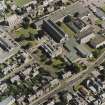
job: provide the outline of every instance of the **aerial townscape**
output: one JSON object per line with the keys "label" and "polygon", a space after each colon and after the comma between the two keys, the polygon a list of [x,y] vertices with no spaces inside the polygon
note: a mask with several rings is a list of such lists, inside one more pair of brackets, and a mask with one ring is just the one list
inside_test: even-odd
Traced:
{"label": "aerial townscape", "polygon": [[105,0],[0,0],[0,105],[105,105]]}

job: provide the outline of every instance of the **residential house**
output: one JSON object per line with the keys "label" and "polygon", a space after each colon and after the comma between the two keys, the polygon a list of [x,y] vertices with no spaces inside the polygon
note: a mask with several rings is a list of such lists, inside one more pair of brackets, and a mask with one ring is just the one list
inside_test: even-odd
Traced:
{"label": "residential house", "polygon": [[0,14],[3,14],[5,10],[7,7],[5,3],[5,0],[1,0],[0,3]]}
{"label": "residential house", "polygon": [[8,85],[5,83],[1,84],[0,85],[0,92],[2,92],[2,93],[7,89]]}
{"label": "residential house", "polygon": [[59,80],[57,79],[53,79],[55,80],[50,81],[51,87],[55,87],[55,86],[59,85]]}
{"label": "residential house", "polygon": [[14,75],[16,76],[12,77],[10,81],[13,83],[15,82],[19,83],[20,79],[19,75]]}
{"label": "residential house", "polygon": [[36,95],[28,95],[28,99],[29,103],[30,103],[36,99]]}
{"label": "residential house", "polygon": [[16,102],[20,105],[25,105],[24,99],[25,101],[25,95],[22,96],[16,99]]}
{"label": "residential house", "polygon": [[9,96],[9,97],[0,102],[0,105],[13,105],[15,102],[15,98],[13,96]]}
{"label": "residential house", "polygon": [[36,93],[37,98],[43,95],[44,93],[43,89],[38,89]]}
{"label": "residential house", "polygon": [[80,86],[79,90],[83,96],[88,96],[89,94],[89,90],[87,90],[84,86]]}

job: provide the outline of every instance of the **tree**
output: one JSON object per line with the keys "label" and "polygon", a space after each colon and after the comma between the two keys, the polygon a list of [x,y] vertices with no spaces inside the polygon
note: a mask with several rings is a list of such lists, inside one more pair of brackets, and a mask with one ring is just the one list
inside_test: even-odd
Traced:
{"label": "tree", "polygon": [[34,11],[35,7],[34,4],[30,4],[31,7]]}
{"label": "tree", "polygon": [[30,43],[25,44],[27,45],[22,46],[23,49],[29,49],[32,45],[32,43],[28,42]]}
{"label": "tree", "polygon": [[79,12],[75,12],[74,17],[78,17],[79,16]]}
{"label": "tree", "polygon": [[93,52],[93,56],[96,58],[99,56],[100,52],[98,49],[95,49]]}
{"label": "tree", "polygon": [[24,28],[27,28],[29,26],[30,20],[28,17],[24,17],[26,18],[23,18],[23,20],[22,24]]}
{"label": "tree", "polygon": [[35,23],[31,23],[30,26],[31,27],[34,29],[36,29],[37,28]]}
{"label": "tree", "polygon": [[74,71],[75,73],[79,73],[81,69],[80,65],[75,63],[73,65]]}
{"label": "tree", "polygon": [[64,22],[67,23],[71,21],[71,17],[69,16],[67,16],[64,18]]}
{"label": "tree", "polygon": [[35,38],[34,34],[30,33],[28,34],[30,35],[29,38],[32,42]]}
{"label": "tree", "polygon": [[61,22],[59,20],[56,24],[59,26],[61,26]]}

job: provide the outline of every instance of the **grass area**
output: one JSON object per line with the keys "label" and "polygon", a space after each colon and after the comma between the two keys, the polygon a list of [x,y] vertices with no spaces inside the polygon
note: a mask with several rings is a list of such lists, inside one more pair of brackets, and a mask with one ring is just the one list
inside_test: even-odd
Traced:
{"label": "grass area", "polygon": [[11,104],[14,105],[18,105],[15,103]]}
{"label": "grass area", "polygon": [[16,5],[20,7],[21,7],[29,2],[33,1],[31,0],[15,0]]}
{"label": "grass area", "polygon": [[95,22],[96,25],[101,25],[104,21],[100,19],[97,19]]}
{"label": "grass area", "polygon": [[22,44],[20,45],[24,46],[30,43],[33,47],[34,46],[38,44],[36,40],[34,41],[27,41],[26,40],[22,41]]}
{"label": "grass area", "polygon": [[62,28],[64,32],[68,34],[70,38],[71,37],[75,35],[75,34],[66,24],[62,22],[60,27]]}
{"label": "grass area", "polygon": [[105,5],[100,8],[104,11],[105,11]]}
{"label": "grass area", "polygon": [[[37,45],[38,43],[39,42],[35,39],[35,35],[39,34],[38,33],[38,31],[37,30],[30,27],[26,29],[22,28],[20,28],[16,30],[15,29],[16,38],[19,40],[17,40],[21,45],[22,46],[26,47],[26,45],[28,49],[29,48]],[[31,35],[31,39],[30,37]],[[19,38],[21,39],[18,39]]]}
{"label": "grass area", "polygon": [[56,67],[63,64],[63,62],[59,59],[53,59],[53,61],[52,65],[55,67]]}
{"label": "grass area", "polygon": [[37,30],[29,27],[29,28],[26,29],[22,28],[19,29],[15,31],[15,32],[18,37],[22,35],[26,35],[24,36],[31,34],[29,33],[33,34],[37,34]]}

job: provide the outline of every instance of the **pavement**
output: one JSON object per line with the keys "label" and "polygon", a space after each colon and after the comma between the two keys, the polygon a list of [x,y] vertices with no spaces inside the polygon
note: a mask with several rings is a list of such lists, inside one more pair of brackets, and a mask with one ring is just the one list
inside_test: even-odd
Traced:
{"label": "pavement", "polygon": [[101,6],[105,4],[105,0],[80,0],[83,4],[83,5],[87,6],[93,4],[98,5],[96,6]]}

